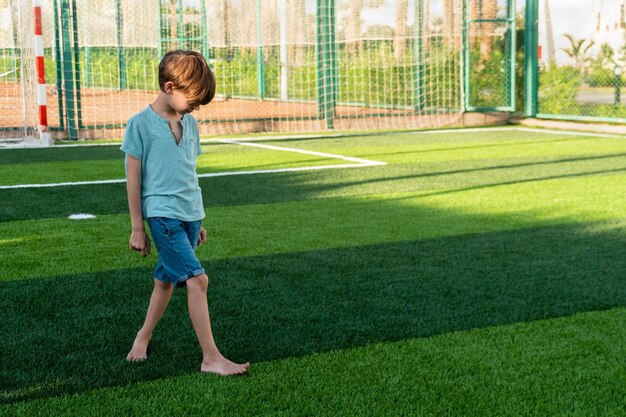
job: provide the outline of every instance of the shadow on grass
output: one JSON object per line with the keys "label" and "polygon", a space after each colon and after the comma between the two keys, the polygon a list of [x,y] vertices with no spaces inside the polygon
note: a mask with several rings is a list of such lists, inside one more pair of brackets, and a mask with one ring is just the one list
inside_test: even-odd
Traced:
{"label": "shadow on grass", "polygon": [[50,162],[85,161],[93,160],[96,161],[118,159],[123,165],[123,155],[119,149],[122,144],[111,144],[113,145],[95,146],[63,147],[43,148],[8,149],[0,151],[0,165],[20,163],[27,164]]}
{"label": "shadow on grass", "polygon": [[[217,261],[206,264],[212,278],[209,294],[215,337],[224,354],[234,360],[266,361],[369,344],[566,315],[626,305],[626,257],[622,256],[626,241],[622,223],[615,221],[585,225],[552,227],[288,254]],[[0,402],[7,403],[53,396],[197,372],[201,355],[187,315],[185,290],[178,290],[154,336],[147,364],[127,364],[124,359],[144,315],[151,289],[149,269],[112,271],[46,279],[1,283],[0,360]]]}
{"label": "shadow on grass", "polygon": [[[528,182],[618,173],[626,171],[625,154],[605,154],[546,160],[539,158],[513,164],[509,160],[483,165],[485,161],[457,161],[454,169],[450,169],[451,163],[441,164],[448,169],[432,171],[438,167],[431,164],[401,164],[330,171],[233,176],[200,179],[205,207],[213,207],[250,204],[264,204],[336,196],[411,192],[417,190],[432,190],[433,194],[446,193]],[[71,214],[81,212],[102,215],[128,213],[125,184],[104,184],[65,187],[12,189],[0,190],[0,199],[11,204],[0,204],[0,222],[43,218],[66,217]]]}

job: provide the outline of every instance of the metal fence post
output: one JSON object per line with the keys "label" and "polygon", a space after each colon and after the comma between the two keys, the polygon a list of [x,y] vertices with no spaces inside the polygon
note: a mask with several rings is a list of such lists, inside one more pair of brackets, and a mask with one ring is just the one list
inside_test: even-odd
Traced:
{"label": "metal fence post", "polygon": [[[177,16],[178,20],[177,29],[177,33],[176,35],[178,40],[178,44],[176,49],[189,49],[184,45],[185,39],[184,34],[183,5],[182,0],[177,0]],[[171,36],[174,37],[174,35],[172,32]]]}
{"label": "metal fence post", "polygon": [[469,106],[470,88],[470,72],[469,68],[470,56],[469,29],[468,12],[469,0],[463,0],[462,5],[462,29],[461,34],[462,48],[461,52],[462,60],[461,70],[462,86],[462,92],[461,111],[465,112]]}
{"label": "metal fence post", "polygon": [[415,10],[416,18],[415,16],[414,43],[414,110],[417,112],[423,110],[425,104],[424,101],[424,61],[423,38],[422,39],[423,31],[424,6],[423,1],[416,1]]}
{"label": "metal fence post", "polygon": [[209,60],[208,39],[208,23],[207,18],[206,5],[205,0],[200,0],[201,6],[201,51],[203,55],[207,61]]}
{"label": "metal fence post", "polygon": [[525,89],[525,116],[530,117],[536,117],[538,110],[538,0],[526,0],[525,33],[525,69],[524,73]]}
{"label": "metal fence post", "polygon": [[157,18],[158,26],[158,33],[157,40],[158,38],[157,51],[157,60],[160,61],[164,54],[163,53],[163,8],[162,1],[160,0],[158,2],[158,20]]}
{"label": "metal fence post", "polygon": [[335,0],[318,0],[317,7],[317,45],[318,49],[317,53],[318,73],[318,117],[326,119],[326,127],[332,130],[334,126],[333,121],[335,114],[335,110],[337,94],[337,81],[338,77],[337,62],[337,51],[336,46],[332,44],[335,40],[335,12],[334,8],[335,4]]}
{"label": "metal fence post", "polygon": [[516,36],[515,0],[507,0],[507,16],[508,20],[507,24],[508,28],[506,35],[506,40],[508,44],[506,57],[509,64],[509,77],[508,84],[506,87],[506,100],[510,108],[515,112],[516,104],[516,46],[517,48]]}
{"label": "metal fence post", "polygon": [[71,0],[72,13],[71,18],[72,22],[73,34],[74,74],[75,91],[76,101],[77,125],[80,130],[84,127],[82,121],[81,88],[80,52],[78,29],[78,15],[77,11],[76,0]]}
{"label": "metal fence post", "polygon": [[116,18],[117,40],[118,63],[119,85],[120,90],[124,90],[127,89],[127,71],[123,39],[123,14],[121,4],[121,0],[116,0]]}
{"label": "metal fence post", "polygon": [[316,13],[316,25],[317,29],[316,34],[317,81],[318,119],[324,119],[324,73],[323,69],[324,63],[324,32],[323,25],[325,12],[324,12],[326,0],[317,0],[316,4],[317,8]]}
{"label": "metal fence post", "polygon": [[262,22],[263,17],[262,10],[262,0],[256,0],[256,19],[255,23],[256,39],[256,61],[257,89],[259,98],[264,98],[266,95],[265,68]]}
{"label": "metal fence post", "polygon": [[614,99],[616,107],[621,102],[622,88],[622,69],[619,65],[615,65],[615,101]]}
{"label": "metal fence post", "polygon": [[67,127],[69,140],[73,140],[78,138],[76,111],[75,87],[74,76],[74,70],[72,66],[72,60],[73,56],[72,51],[71,33],[70,12],[70,7],[69,0],[61,0],[60,5],[61,29],[61,45],[62,49],[61,58],[63,86],[63,90],[65,99],[65,107],[67,114]]}
{"label": "metal fence post", "polygon": [[63,71],[62,66],[63,64],[61,56],[61,30],[59,27],[59,9],[58,0],[54,0],[53,4],[54,12],[54,29],[55,33],[54,37],[55,53],[56,79],[57,97],[59,112],[59,126],[60,130],[64,130],[65,123],[64,112],[64,103],[63,96],[64,98],[63,85]]}

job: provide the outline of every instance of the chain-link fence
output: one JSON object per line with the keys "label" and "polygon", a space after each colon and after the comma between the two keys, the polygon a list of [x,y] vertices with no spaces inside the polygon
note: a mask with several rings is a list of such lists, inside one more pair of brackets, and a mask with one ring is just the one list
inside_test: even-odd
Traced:
{"label": "chain-link fence", "polygon": [[514,96],[515,86],[514,65],[515,44],[516,40],[514,27],[516,10],[514,3],[506,0],[496,0],[492,1],[483,1],[469,2],[467,10],[467,27],[465,51],[467,60],[466,99],[466,110],[496,110],[511,111],[515,109]]}
{"label": "chain-link fence", "polygon": [[541,0],[539,11],[540,70],[538,100],[540,116],[545,117],[577,120],[626,121],[625,97],[626,75],[622,72],[626,62],[626,0],[598,0],[578,1],[573,4],[571,0]]}

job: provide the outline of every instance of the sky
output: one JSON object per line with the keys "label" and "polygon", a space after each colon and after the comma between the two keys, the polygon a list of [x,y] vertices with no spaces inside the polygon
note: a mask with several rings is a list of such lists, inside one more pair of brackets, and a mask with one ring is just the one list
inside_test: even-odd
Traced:
{"label": "sky", "polygon": [[[625,0],[550,0],[550,12],[552,23],[556,59],[558,63],[565,63],[569,61],[562,49],[567,47],[569,43],[563,35],[567,33],[571,34],[577,39],[590,39],[595,41],[596,45],[592,51],[597,51],[601,43],[606,42],[611,44],[615,50],[624,46],[624,30],[618,26],[621,20],[620,11],[620,6]],[[543,58],[545,58],[546,33],[544,0],[540,0],[539,21],[540,43],[543,47],[544,54]],[[600,17],[600,29],[598,32],[598,13]]]}
{"label": "sky", "polygon": [[[620,4],[626,2],[626,0],[549,0],[553,31],[556,60],[560,63],[566,63],[568,59],[562,50],[570,44],[562,34],[569,33],[578,39],[593,39],[597,44],[593,50],[597,51],[603,42],[609,42],[616,50],[624,46],[624,30],[616,29],[614,24],[620,20]],[[395,0],[384,0],[383,5],[377,8],[364,7],[361,15],[365,31],[369,25],[377,24],[395,26]],[[545,0],[539,0],[540,42],[543,48],[545,58],[546,47]],[[432,14],[442,14],[443,0],[430,0]],[[305,8],[307,13],[315,13],[316,0],[305,0]],[[414,19],[414,12],[413,7],[409,7],[408,20],[410,25]],[[183,0],[186,5],[198,5],[199,0]],[[523,9],[526,0],[517,0],[517,9]],[[601,17],[601,30],[597,31],[597,24],[598,12]],[[230,0],[236,3],[252,0]],[[335,0],[339,3],[344,3],[349,0]],[[410,0],[409,4],[414,4],[414,0]],[[499,0],[500,5],[505,0]]]}

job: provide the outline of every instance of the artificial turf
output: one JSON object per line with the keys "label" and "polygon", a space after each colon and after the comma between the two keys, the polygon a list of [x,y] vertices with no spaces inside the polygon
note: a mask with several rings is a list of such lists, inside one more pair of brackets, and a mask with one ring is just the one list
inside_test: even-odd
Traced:
{"label": "artificial turf", "polygon": [[[0,335],[0,403],[0,415],[334,415],[461,415],[492,416],[551,415],[607,416],[624,414],[624,328],[626,299],[624,182],[626,178],[626,142],[620,139],[509,131],[471,133],[409,134],[270,142],[274,144],[384,161],[389,165],[341,170],[207,178],[201,179],[210,240],[198,252],[212,279],[209,296],[217,341],[228,357],[254,362],[249,377],[226,379],[197,374],[200,355],[186,311],[184,291],[177,291],[152,341],[147,364],[126,364],[123,359],[143,316],[151,289],[150,276],[155,256],[144,259],[127,250],[129,224],[123,184],[34,189],[0,190]],[[252,160],[237,161],[228,145],[207,145],[204,150],[225,169],[251,169],[291,162],[273,155],[264,163],[255,152],[245,154]],[[46,149],[32,167],[43,168],[48,158],[76,163],[76,178],[98,157],[95,148]],[[12,165],[28,166],[28,151],[0,151],[0,165],[8,174]],[[102,146],[104,170],[123,170],[121,157]],[[92,211],[97,219],[71,222],[67,214]],[[22,168],[20,182],[31,183],[43,177]],[[300,160],[297,166],[329,162]]]}

